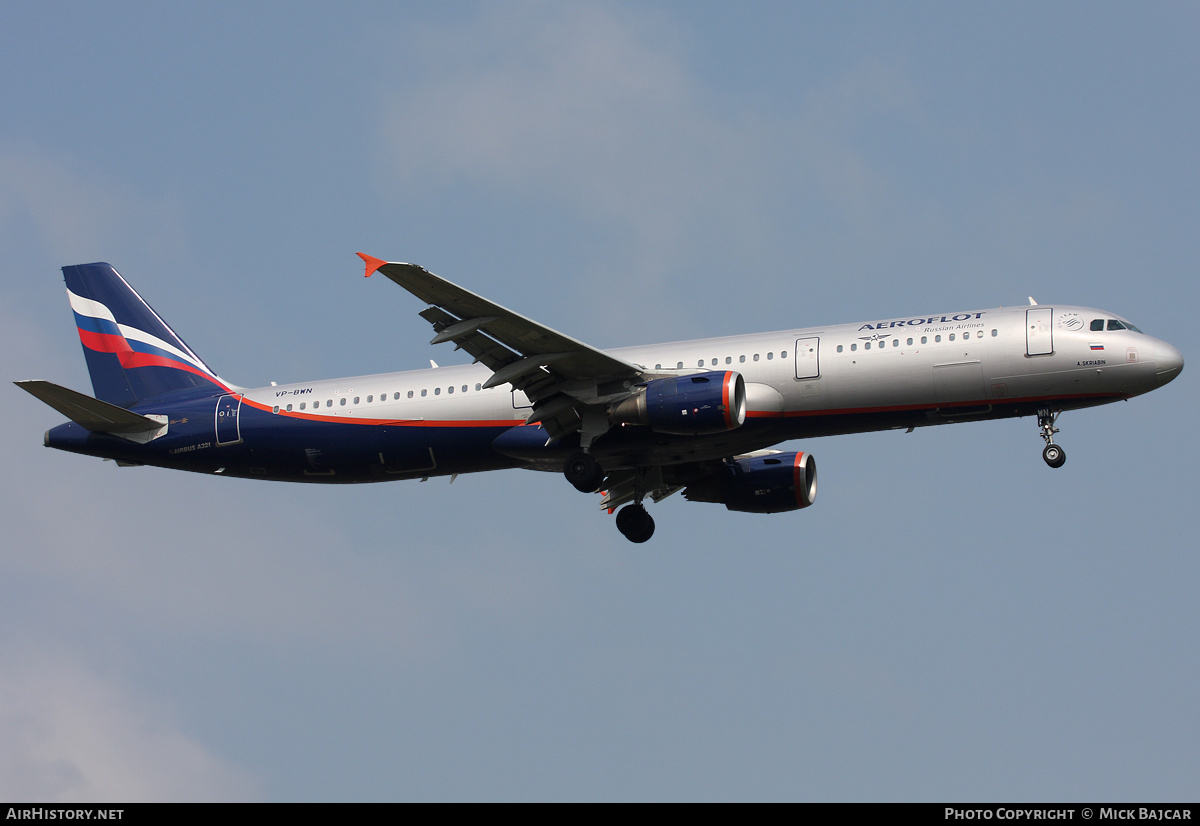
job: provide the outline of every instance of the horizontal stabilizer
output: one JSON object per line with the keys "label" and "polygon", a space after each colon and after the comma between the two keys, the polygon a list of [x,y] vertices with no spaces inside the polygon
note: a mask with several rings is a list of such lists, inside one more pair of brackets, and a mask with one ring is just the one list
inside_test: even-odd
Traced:
{"label": "horizontal stabilizer", "polygon": [[118,434],[142,433],[159,430],[164,423],[44,380],[25,380],[14,383],[89,431]]}

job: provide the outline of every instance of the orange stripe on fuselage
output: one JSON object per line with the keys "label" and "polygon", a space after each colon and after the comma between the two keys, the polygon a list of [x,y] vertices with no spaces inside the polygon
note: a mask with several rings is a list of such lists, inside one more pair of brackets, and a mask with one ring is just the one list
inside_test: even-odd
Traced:
{"label": "orange stripe on fuselage", "polygon": [[425,427],[511,427],[525,424],[525,419],[505,420],[449,420],[374,418],[357,417],[345,415],[331,415],[294,411],[289,412],[281,408],[278,413],[274,413],[275,406],[252,400],[243,397],[243,403],[261,411],[292,418],[329,423],[340,423],[360,425],[375,425]]}

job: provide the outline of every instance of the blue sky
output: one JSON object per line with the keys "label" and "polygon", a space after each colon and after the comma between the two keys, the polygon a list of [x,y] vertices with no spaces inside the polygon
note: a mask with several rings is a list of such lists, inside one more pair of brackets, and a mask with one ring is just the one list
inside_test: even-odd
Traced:
{"label": "blue sky", "polygon": [[[1112,800],[1194,799],[1200,792],[1195,525],[1195,384],[1190,373],[1153,395],[1061,418],[1067,466],[1047,470],[1034,422],[1021,420],[814,440],[822,495],[806,512],[757,517],[673,498],[654,507],[659,532],[646,547],[627,544],[600,510],[555,475],[520,472],[342,489],[280,485],[133,469],[41,449],[40,437],[59,417],[13,387],[0,448],[4,543],[0,564],[0,796],[15,799],[529,799]],[[1041,301],[1105,307],[1190,353],[1199,248],[1197,8],[1191,4],[762,4],[582,3],[414,4],[7,4],[0,20],[0,230],[0,348],[6,375],[90,388],[57,268],[109,260],[219,373],[242,386],[457,363],[462,354],[431,346],[420,303],[382,279],[363,280],[355,251],[412,262],[599,347]]]}

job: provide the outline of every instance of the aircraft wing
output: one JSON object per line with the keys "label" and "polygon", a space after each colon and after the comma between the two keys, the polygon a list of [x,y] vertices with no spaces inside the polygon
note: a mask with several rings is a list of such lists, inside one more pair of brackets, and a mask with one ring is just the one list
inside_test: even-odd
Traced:
{"label": "aircraft wing", "polygon": [[453,342],[494,372],[483,386],[492,387],[507,383],[526,393],[535,406],[535,417],[545,422],[559,414],[567,414],[560,427],[547,427],[555,438],[574,429],[569,423],[583,414],[580,407],[598,403],[607,396],[628,394],[628,388],[640,378],[645,368],[625,361],[547,327],[462,288],[414,264],[386,262],[358,252],[366,264],[366,276],[379,272],[431,306],[419,314],[433,325],[436,334],[430,343]]}

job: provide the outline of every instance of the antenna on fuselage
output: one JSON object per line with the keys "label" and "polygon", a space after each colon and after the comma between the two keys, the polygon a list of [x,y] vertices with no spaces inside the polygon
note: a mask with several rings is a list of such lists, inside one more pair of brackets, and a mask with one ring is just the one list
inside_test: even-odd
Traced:
{"label": "antenna on fuselage", "polygon": [[1029,296],[1029,302],[1031,306],[1037,306],[1037,302],[1034,300],[1032,296]]}

